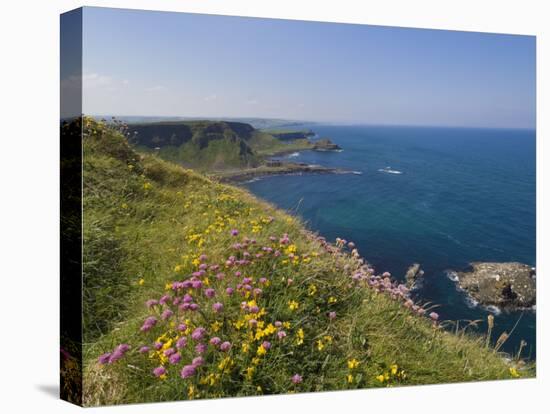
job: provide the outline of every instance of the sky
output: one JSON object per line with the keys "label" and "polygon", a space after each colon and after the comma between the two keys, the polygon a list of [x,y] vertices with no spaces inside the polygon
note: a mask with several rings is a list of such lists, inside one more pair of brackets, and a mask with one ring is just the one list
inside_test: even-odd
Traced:
{"label": "sky", "polygon": [[527,36],[268,19],[99,8],[84,8],[83,17],[83,112],[92,115],[172,116],[214,118],[227,117],[249,117],[276,118],[335,123],[517,128],[534,128],[536,112],[536,42],[534,36]]}

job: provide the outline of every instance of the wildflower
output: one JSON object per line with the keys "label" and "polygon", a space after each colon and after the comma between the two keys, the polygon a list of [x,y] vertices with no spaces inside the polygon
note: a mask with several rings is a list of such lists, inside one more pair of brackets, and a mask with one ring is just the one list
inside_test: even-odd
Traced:
{"label": "wildflower", "polygon": [[439,316],[436,312],[431,312],[429,315],[429,316],[434,322],[438,320]]}
{"label": "wildflower", "polygon": [[298,345],[299,345],[303,344],[304,340],[304,332],[302,328],[299,328],[296,335],[297,336],[296,343]]}
{"label": "wildflower", "polygon": [[313,284],[310,284],[308,288],[308,292],[309,296],[314,296],[316,294],[317,290],[317,286]]}
{"label": "wildflower", "polygon": [[149,352],[150,348],[147,346],[143,346],[139,348],[139,353],[145,353]]}
{"label": "wildflower", "polygon": [[211,344],[215,346],[217,346],[222,342],[220,338],[218,337],[212,337],[209,342]]}
{"label": "wildflower", "polygon": [[282,331],[277,332],[278,339],[281,340],[287,336],[287,335],[285,331],[281,330]]}
{"label": "wildflower", "polygon": [[322,340],[319,339],[317,342],[317,347],[318,351],[322,351],[323,350],[325,346]]}
{"label": "wildflower", "polygon": [[357,359],[353,358],[353,359],[347,361],[348,368],[350,369],[354,369],[358,367],[359,365],[359,361]]}
{"label": "wildflower", "polygon": [[392,375],[396,375],[398,371],[398,365],[396,364],[392,364],[390,367],[390,371]]}
{"label": "wildflower", "polygon": [[175,364],[179,363],[181,359],[181,355],[177,352],[170,355],[169,360],[170,364]]}
{"label": "wildflower", "polygon": [[162,366],[160,366],[153,369],[153,374],[157,377],[163,377],[166,373],[166,369]]}
{"label": "wildflower", "polygon": [[332,312],[329,312],[328,316],[330,320],[334,320],[336,317],[336,312],[334,311],[330,311]]}
{"label": "wildflower", "polygon": [[202,366],[204,363],[204,358],[200,356],[197,356],[199,357],[195,357],[192,361],[192,364],[197,367]]}
{"label": "wildflower", "polygon": [[196,369],[195,365],[187,365],[183,367],[180,373],[181,377],[185,379],[193,376],[196,374]]}
{"label": "wildflower", "polygon": [[203,339],[206,333],[206,331],[204,328],[200,327],[199,327],[195,329],[191,335],[192,339],[196,341],[199,341]]}
{"label": "wildflower", "polygon": [[212,305],[212,307],[214,312],[218,313],[222,311],[223,309],[223,304],[219,302],[217,302]]}
{"label": "wildflower", "polygon": [[181,272],[183,268],[184,267],[180,265],[176,265],[174,268],[174,272],[177,273]]}
{"label": "wildflower", "polygon": [[141,287],[145,282],[145,281],[142,277],[141,279],[139,279],[138,283]]}
{"label": "wildflower", "polygon": [[201,354],[205,353],[207,349],[207,345],[203,343],[200,343],[195,346],[195,352],[196,350],[197,354]]}
{"label": "wildflower", "polygon": [[269,350],[271,347],[271,343],[269,341],[265,341],[262,343],[262,347],[267,350]]}
{"label": "wildflower", "polygon": [[348,374],[346,377],[347,382],[349,383],[353,383],[354,378],[352,374]]}
{"label": "wildflower", "polygon": [[164,320],[166,320],[173,316],[173,311],[169,309],[167,309],[161,314],[161,318]]}
{"label": "wildflower", "polygon": [[234,289],[230,287],[226,288],[226,293],[229,297],[230,296],[234,293]]}
{"label": "wildflower", "polygon": [[102,355],[98,358],[98,362],[103,365],[108,363],[111,356],[111,354],[110,352]]}
{"label": "wildflower", "polygon": [[252,367],[247,367],[246,370],[245,378],[250,381],[252,378],[255,371],[255,367],[251,366]]}
{"label": "wildflower", "polygon": [[178,330],[183,332],[187,330],[187,325],[184,323],[182,323],[178,325]]}
{"label": "wildflower", "polygon": [[331,304],[336,303],[337,301],[337,299],[335,297],[331,296],[330,298],[329,296],[328,303]]}
{"label": "wildflower", "polygon": [[122,358],[129,349],[129,345],[125,344],[119,344],[115,349],[110,356],[109,359],[108,363],[111,364],[117,361]]}
{"label": "wildflower", "polygon": [[293,300],[290,300],[288,303],[289,308],[292,312],[293,311],[299,308],[299,303]]}
{"label": "wildflower", "polygon": [[514,378],[519,378],[520,376],[520,375],[517,370],[516,368],[512,367],[509,368],[510,375]]}
{"label": "wildflower", "polygon": [[143,185],[143,189],[146,190],[148,190],[152,188],[152,184],[149,182],[145,182]]}
{"label": "wildflower", "polygon": [[211,288],[209,288],[204,291],[206,296],[206,297],[211,298],[215,296],[215,290]]}
{"label": "wildflower", "polygon": [[296,374],[292,376],[291,380],[293,384],[298,384],[302,383],[303,379],[301,375],[297,374]]}
{"label": "wildflower", "polygon": [[262,344],[258,346],[257,351],[258,352],[256,352],[258,356],[262,356],[265,355],[267,350],[263,346],[263,344]]}
{"label": "wildflower", "polygon": [[386,379],[384,375],[382,374],[378,375],[376,378],[379,382],[383,383],[385,380]]}
{"label": "wildflower", "polygon": [[237,236],[239,233],[237,229],[232,229],[231,232],[231,236]]}
{"label": "wildflower", "polygon": [[141,328],[140,327],[140,331],[145,332],[149,331],[151,329],[156,325],[157,321],[158,320],[154,317],[153,316],[146,318]]}
{"label": "wildflower", "polygon": [[225,341],[220,345],[220,349],[222,352],[226,352],[230,350],[231,348],[231,343],[227,341]]}
{"label": "wildflower", "polygon": [[146,306],[149,308],[154,307],[152,306],[158,305],[158,301],[153,299],[151,299],[146,301]]}

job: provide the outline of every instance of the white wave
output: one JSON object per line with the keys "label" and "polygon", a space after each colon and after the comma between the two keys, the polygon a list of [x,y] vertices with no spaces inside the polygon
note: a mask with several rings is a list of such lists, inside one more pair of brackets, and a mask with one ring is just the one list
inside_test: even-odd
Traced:
{"label": "white wave", "polygon": [[470,296],[466,295],[468,296],[465,296],[465,301],[467,306],[472,309],[477,307],[479,304],[479,302]]}
{"label": "white wave", "polygon": [[380,172],[391,174],[402,174],[402,172],[400,171],[391,169],[391,167],[387,166],[389,167],[382,168],[377,170]]}
{"label": "white wave", "polygon": [[485,307],[486,310],[496,315],[500,315],[501,313],[501,309],[496,306],[492,305],[489,305]]}
{"label": "white wave", "polygon": [[361,171],[351,171],[352,174],[357,175],[361,175],[364,173]]}
{"label": "white wave", "polygon": [[459,281],[458,274],[456,272],[452,271],[447,271],[446,274],[449,279],[454,282],[458,282]]}
{"label": "white wave", "polygon": [[297,157],[301,154],[299,152],[295,152],[293,153],[292,153],[288,155],[287,154],[287,158],[292,158]]}

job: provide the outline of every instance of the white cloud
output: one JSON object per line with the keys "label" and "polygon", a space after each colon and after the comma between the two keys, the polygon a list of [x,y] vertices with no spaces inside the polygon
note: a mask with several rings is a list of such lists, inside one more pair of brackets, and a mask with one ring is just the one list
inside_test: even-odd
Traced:
{"label": "white cloud", "polygon": [[216,94],[212,94],[210,95],[209,95],[203,98],[204,101],[208,102],[212,101],[217,100],[218,96]]}

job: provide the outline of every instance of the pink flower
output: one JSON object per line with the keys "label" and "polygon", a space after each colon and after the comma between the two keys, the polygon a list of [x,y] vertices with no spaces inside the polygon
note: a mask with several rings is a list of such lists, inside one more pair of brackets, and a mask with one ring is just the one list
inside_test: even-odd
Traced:
{"label": "pink flower", "polygon": [[224,352],[229,351],[231,348],[231,343],[227,341],[224,341],[220,346],[220,350]]}
{"label": "pink flower", "polygon": [[204,337],[206,333],[206,329],[202,327],[198,327],[192,332],[191,336],[193,340],[198,341],[202,340]]}
{"label": "pink flower", "polygon": [[282,339],[286,337],[287,335],[285,331],[281,330],[282,331],[277,332],[278,339],[282,340]]}
{"label": "pink flower", "polygon": [[298,384],[302,382],[303,380],[302,376],[298,374],[294,374],[296,375],[292,376],[291,380],[293,384]]}
{"label": "pink flower", "polygon": [[439,315],[435,312],[431,312],[429,315],[429,316],[433,321],[437,321],[439,317]]}
{"label": "pink flower", "polygon": [[237,236],[239,233],[237,229],[232,229],[231,232],[231,236]]}
{"label": "pink flower", "polygon": [[212,337],[209,342],[211,342],[209,343],[215,346],[217,346],[222,342],[220,338],[218,337]]}
{"label": "pink flower", "polygon": [[202,354],[206,352],[207,350],[207,345],[204,343],[200,343],[195,346],[195,350],[197,353],[198,354]]}
{"label": "pink flower", "polygon": [[227,289],[226,287],[226,294],[230,296],[234,293],[234,289],[232,287],[228,287]]}
{"label": "pink flower", "polygon": [[334,320],[336,317],[336,312],[334,311],[330,311],[328,315],[329,319]]}
{"label": "pink flower", "polygon": [[185,379],[193,376],[196,374],[196,369],[195,365],[187,365],[183,367],[180,373],[181,377]]}
{"label": "pink flower", "polygon": [[184,323],[182,323],[178,325],[178,330],[181,331],[185,331],[187,329],[187,325]]}
{"label": "pink flower", "polygon": [[204,291],[205,295],[209,298],[211,298],[215,296],[215,290],[211,288],[209,288]]}
{"label": "pink flower", "polygon": [[175,364],[179,363],[181,359],[181,355],[177,352],[173,354],[169,357],[169,360],[170,364]]}
{"label": "pink flower", "polygon": [[222,311],[223,309],[223,304],[219,302],[217,302],[213,304],[212,307],[214,311],[214,312],[218,313]]}
{"label": "pink flower", "polygon": [[198,356],[192,360],[192,364],[197,367],[202,366],[204,363],[204,358],[200,356]]}
{"label": "pink flower", "polygon": [[178,339],[176,343],[176,348],[180,349],[185,347],[187,344],[187,339],[186,337],[182,337]]}
{"label": "pink flower", "polygon": [[143,346],[139,348],[139,353],[145,353],[149,352],[150,348],[147,346]]}
{"label": "pink flower", "polygon": [[199,257],[199,261],[203,262],[208,259],[207,255],[203,254],[202,253]]}
{"label": "pink flower", "polygon": [[162,313],[161,318],[164,320],[166,320],[173,316],[173,311],[169,309],[167,309]]}
{"label": "pink flower", "polygon": [[269,341],[265,341],[262,343],[262,347],[266,350],[269,350],[271,347],[271,343]]}
{"label": "pink flower", "polygon": [[166,374],[166,369],[164,367],[160,366],[153,369],[153,374],[157,377],[159,377]]}

